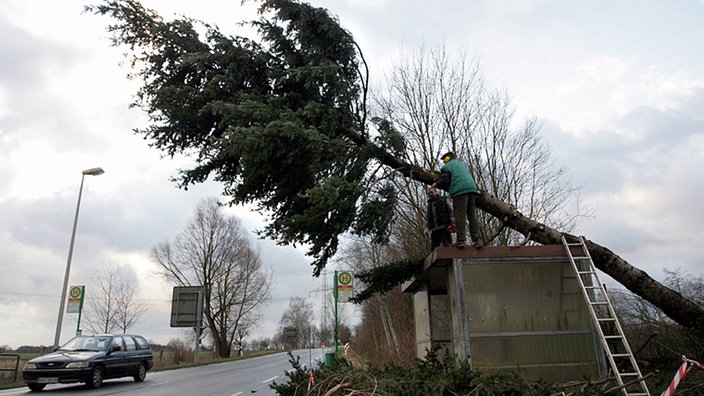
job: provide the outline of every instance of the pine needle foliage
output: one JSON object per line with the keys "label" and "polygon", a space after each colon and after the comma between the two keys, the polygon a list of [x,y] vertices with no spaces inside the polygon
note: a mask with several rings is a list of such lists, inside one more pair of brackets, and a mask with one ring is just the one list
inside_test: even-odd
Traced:
{"label": "pine needle foliage", "polygon": [[418,271],[421,267],[426,257],[418,257],[389,262],[387,265],[356,273],[356,277],[364,283],[365,288],[349,300],[355,303],[360,303],[370,298],[375,295],[382,295],[391,290],[400,283],[412,278]]}
{"label": "pine needle foliage", "polygon": [[[136,0],[106,0],[102,4],[87,7],[85,11],[113,18],[108,28],[113,45],[127,48],[132,78],[143,81],[132,105],[144,110],[151,120],[148,127],[134,130],[167,156],[185,154],[195,161],[191,169],[182,169],[175,181],[183,189],[210,179],[223,185],[223,194],[232,205],[253,204],[269,216],[269,221],[259,235],[285,244],[304,244],[313,259],[314,275],[318,276],[338,248],[340,235],[348,231],[386,242],[396,196],[391,186],[371,170],[388,154],[375,144],[369,134],[366,107],[368,84],[368,72],[359,48],[351,35],[328,10],[293,0],[259,0],[259,19],[248,23],[258,31],[258,39],[228,36],[216,26],[186,18],[168,21]],[[395,135],[383,141],[384,147],[404,147]]]}
{"label": "pine needle foliage", "polygon": [[542,381],[527,381],[516,374],[485,374],[472,372],[468,363],[455,360],[446,354],[442,357],[437,352],[429,352],[424,360],[417,360],[415,365],[411,368],[392,365],[381,367],[355,368],[346,359],[340,359],[331,367],[322,366],[313,370],[314,384],[309,382],[310,372],[302,368],[297,358],[290,357],[294,370],[286,374],[290,382],[283,384],[274,383],[270,386],[281,396],[308,395],[340,395],[377,396],[397,395],[412,396],[443,396],[466,395],[491,396],[513,396],[550,395],[556,392],[557,388]]}

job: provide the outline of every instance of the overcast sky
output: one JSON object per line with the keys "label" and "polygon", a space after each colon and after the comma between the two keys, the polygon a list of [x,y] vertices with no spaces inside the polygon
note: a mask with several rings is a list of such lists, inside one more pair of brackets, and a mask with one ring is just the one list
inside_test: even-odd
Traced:
{"label": "overcast sky", "polygon": [[[509,92],[518,120],[536,115],[557,161],[568,168],[568,180],[582,188],[581,204],[595,208],[595,218],[582,220],[575,231],[608,248],[660,281],[668,269],[701,276],[700,262],[703,218],[704,100],[704,1],[669,2],[640,0],[598,1],[538,0],[494,1],[317,0],[313,4],[328,8],[357,39],[371,67],[372,84],[380,87],[394,58],[401,52],[444,45],[451,51],[464,51],[478,59],[489,86]],[[168,327],[171,287],[154,274],[157,268],[148,258],[151,247],[180,233],[200,200],[219,195],[219,185],[208,183],[183,191],[169,181],[184,161],[164,159],[131,130],[145,124],[144,114],[127,106],[138,85],[125,79],[127,69],[120,66],[122,49],[111,48],[105,28],[109,19],[82,13],[86,0],[1,0],[0,5],[0,317],[0,345],[52,345],[74,213],[82,170],[100,166],[106,174],[86,177],[70,280],[70,285],[91,284],[95,271],[111,261],[135,273],[150,313],[132,330],[163,344],[180,333]],[[291,295],[318,300],[323,281],[311,278],[310,260],[299,250],[259,240],[264,264],[275,273],[273,299],[257,335],[272,336]],[[238,1],[144,0],[144,4],[167,18],[182,14],[216,24],[226,33],[237,33],[235,23],[253,18],[252,5],[240,6]],[[261,217],[243,207],[227,210],[241,218],[248,232],[263,226]],[[75,333],[76,314],[66,314],[61,339],[67,341]]]}

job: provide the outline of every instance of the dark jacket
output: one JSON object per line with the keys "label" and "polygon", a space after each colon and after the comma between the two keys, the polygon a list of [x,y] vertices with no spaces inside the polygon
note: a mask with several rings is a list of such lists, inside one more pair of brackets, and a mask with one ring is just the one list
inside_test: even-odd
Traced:
{"label": "dark jacket", "polygon": [[426,218],[426,226],[431,231],[441,230],[451,224],[452,213],[453,213],[451,204],[448,198],[443,195],[437,195],[433,198],[428,199]]}

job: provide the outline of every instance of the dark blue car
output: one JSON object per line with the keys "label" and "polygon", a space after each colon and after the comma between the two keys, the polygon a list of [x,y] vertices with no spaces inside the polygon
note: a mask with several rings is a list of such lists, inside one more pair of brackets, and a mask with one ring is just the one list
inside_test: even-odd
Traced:
{"label": "dark blue car", "polygon": [[144,381],[147,371],[153,367],[153,353],[148,343],[142,336],[121,334],[123,335],[105,335],[77,336],[52,353],[29,360],[25,365],[22,373],[24,380],[32,391],[41,391],[49,384],[82,382],[91,388],[99,388],[102,384],[103,380],[107,379],[131,376],[138,382]]}

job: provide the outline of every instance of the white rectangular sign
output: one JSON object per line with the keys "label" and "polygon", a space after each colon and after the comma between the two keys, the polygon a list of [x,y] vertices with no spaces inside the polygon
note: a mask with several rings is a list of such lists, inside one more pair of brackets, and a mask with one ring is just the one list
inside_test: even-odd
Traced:
{"label": "white rectangular sign", "polygon": [[66,313],[79,313],[81,309],[84,293],[84,286],[71,286],[69,291],[67,309]]}

